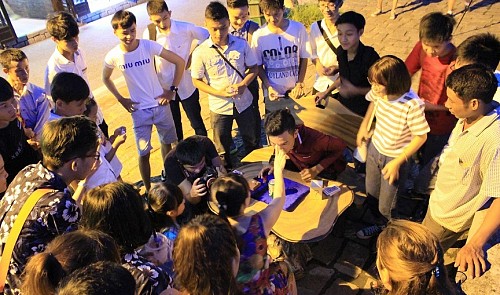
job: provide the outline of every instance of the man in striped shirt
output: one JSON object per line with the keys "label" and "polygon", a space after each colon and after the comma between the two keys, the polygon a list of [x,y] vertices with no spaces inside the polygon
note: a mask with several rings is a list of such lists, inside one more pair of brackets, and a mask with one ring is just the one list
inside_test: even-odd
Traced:
{"label": "man in striped shirt", "polygon": [[461,271],[467,271],[469,277],[480,276],[486,269],[485,254],[483,248],[491,235],[498,230],[500,223],[500,199],[500,135],[500,108],[497,102],[492,100],[498,83],[492,71],[481,65],[467,65],[452,72],[446,80],[448,98],[445,105],[455,117],[459,119],[439,160],[440,167],[437,177],[435,188],[430,197],[428,212],[425,217],[423,224],[439,238],[444,251],[451,247],[460,236],[470,228],[474,215],[477,211],[490,205],[485,218],[478,231],[471,236],[465,246],[458,252],[455,265]]}

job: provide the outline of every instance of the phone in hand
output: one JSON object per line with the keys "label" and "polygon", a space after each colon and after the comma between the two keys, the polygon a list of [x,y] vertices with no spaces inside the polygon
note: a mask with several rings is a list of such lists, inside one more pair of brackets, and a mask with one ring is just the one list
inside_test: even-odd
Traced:
{"label": "phone in hand", "polygon": [[341,190],[340,187],[336,186],[331,186],[323,189],[323,193],[328,197],[332,197],[339,193],[340,193]]}
{"label": "phone in hand", "polygon": [[258,177],[256,177],[252,179],[249,182],[249,187],[250,191],[254,191],[258,189],[262,184]]}

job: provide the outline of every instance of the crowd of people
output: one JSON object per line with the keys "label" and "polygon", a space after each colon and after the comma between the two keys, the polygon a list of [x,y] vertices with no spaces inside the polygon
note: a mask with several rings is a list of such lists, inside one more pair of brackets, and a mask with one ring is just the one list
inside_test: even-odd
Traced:
{"label": "crowd of people", "polygon": [[[375,49],[360,42],[366,19],[356,11],[339,12],[344,0],[317,0],[324,18],[312,24],[309,33],[303,24],[286,18],[283,0],[260,0],[259,6],[267,23],[261,27],[250,19],[248,0],[213,1],[205,9],[205,28],[171,18],[172,13],[164,0],[149,0],[146,7],[151,23],[139,39],[137,35],[136,17],[123,9],[112,16],[111,28],[120,43],[105,56],[102,78],[105,86],[132,117],[140,174],[147,193],[143,195],[120,177],[122,166],[116,152],[127,139],[127,129],[120,125],[111,134],[102,111],[95,100],[88,81],[84,54],[78,47],[79,26],[73,16],[62,11],[48,18],[47,29],[57,47],[47,63],[44,89],[29,82],[29,58],[19,49],[4,49],[0,54],[0,62],[8,79],[0,79],[0,239],[2,246],[0,289],[9,294],[297,294],[296,279],[307,261],[297,261],[299,246],[285,243],[279,260],[269,254],[271,232],[285,204],[284,169],[297,171],[304,182],[319,178],[336,180],[351,158],[346,139],[326,134],[295,121],[292,110],[280,109],[265,115],[263,129],[275,153],[259,174],[262,179],[274,175],[273,199],[261,213],[248,212],[253,188],[235,168],[231,158],[233,120],[238,126],[246,155],[261,146],[260,86],[266,103],[282,99],[307,97],[304,82],[308,60],[314,64],[316,78],[312,87],[317,107],[333,98],[352,114],[358,155],[366,145],[366,154],[355,161],[358,172],[364,169],[366,185],[366,206],[376,217],[376,224],[357,231],[358,239],[377,237],[377,265],[381,280],[372,288],[385,294],[456,294],[442,256],[470,227],[476,211],[487,210],[483,223],[457,254],[455,267],[472,277],[481,276],[488,268],[483,246],[499,228],[500,200],[500,98],[499,83],[500,39],[491,33],[472,35],[457,47],[451,42],[455,21],[451,15],[434,12],[423,16],[419,25],[419,39],[405,61],[393,55],[379,56]],[[422,224],[399,219],[397,198],[403,193],[429,198],[429,206]],[[164,181],[151,184],[150,156],[153,124],[160,138]],[[207,130],[201,116],[200,91],[208,95],[213,141],[207,137]],[[123,95],[110,77],[115,69],[123,74],[130,97]],[[196,134],[184,139],[180,104]],[[411,90],[411,77],[421,70],[418,92]],[[409,173],[412,167],[419,168],[416,176]],[[409,179],[414,186],[407,191]],[[191,43],[199,43],[191,52]]]}

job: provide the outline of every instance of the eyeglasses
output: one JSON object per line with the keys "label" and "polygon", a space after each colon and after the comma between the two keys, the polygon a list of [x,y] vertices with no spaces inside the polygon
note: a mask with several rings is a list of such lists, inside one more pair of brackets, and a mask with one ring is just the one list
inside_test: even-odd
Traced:
{"label": "eyeglasses", "polygon": [[72,160],[80,158],[93,158],[96,162],[100,160],[100,154],[101,153],[97,152],[94,154],[74,157],[68,160]]}

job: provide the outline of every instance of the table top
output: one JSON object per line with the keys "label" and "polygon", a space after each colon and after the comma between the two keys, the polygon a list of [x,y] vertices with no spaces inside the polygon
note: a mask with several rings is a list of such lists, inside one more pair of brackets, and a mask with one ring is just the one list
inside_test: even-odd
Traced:
{"label": "table top", "polygon": [[[310,242],[320,240],[327,236],[332,230],[338,218],[352,203],[354,199],[354,194],[348,187],[339,182],[329,181],[329,185],[336,185],[341,188],[341,192],[331,198],[324,198],[312,191],[307,195],[292,212],[282,211],[278,220],[271,231],[284,240],[291,242]],[[257,176],[261,168],[268,162],[258,162],[241,166],[238,170],[244,173],[244,177],[249,180]],[[250,206],[246,209],[246,213],[254,214],[262,210],[267,207],[266,203],[252,199]],[[299,173],[285,170],[284,177],[305,184],[301,179]],[[217,212],[216,206],[211,203],[210,208]]]}

